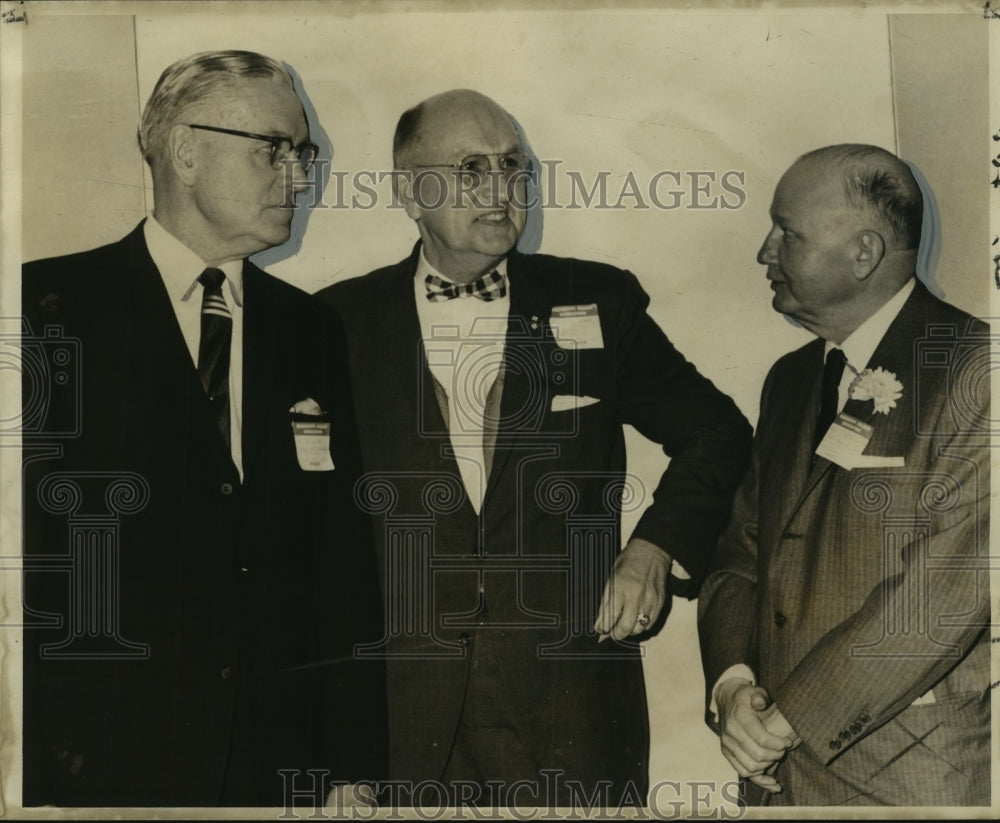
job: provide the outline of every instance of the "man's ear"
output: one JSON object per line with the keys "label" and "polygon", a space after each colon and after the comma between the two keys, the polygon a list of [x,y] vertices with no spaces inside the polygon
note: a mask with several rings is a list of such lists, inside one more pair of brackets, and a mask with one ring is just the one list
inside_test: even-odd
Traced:
{"label": "man's ear", "polygon": [[870,229],[859,231],[855,238],[853,261],[854,276],[859,280],[865,280],[878,266],[885,254],[886,246],[883,237],[877,232]]}
{"label": "man's ear", "polygon": [[421,214],[414,191],[414,176],[412,171],[396,169],[392,176],[394,193],[410,218],[416,221],[420,219]]}
{"label": "man's ear", "polygon": [[196,175],[197,159],[194,130],[184,125],[174,125],[167,136],[167,158],[176,176],[184,185],[189,186],[193,185]]}

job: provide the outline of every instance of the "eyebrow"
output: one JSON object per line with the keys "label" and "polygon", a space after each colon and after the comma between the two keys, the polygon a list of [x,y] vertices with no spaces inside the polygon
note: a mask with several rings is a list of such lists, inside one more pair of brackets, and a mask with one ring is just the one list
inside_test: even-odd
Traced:
{"label": "eyebrow", "polygon": [[498,151],[472,150],[456,153],[456,157],[463,159],[467,157],[483,155],[491,156],[502,155],[508,155],[516,153],[524,153],[520,145],[515,144],[514,148],[509,148]]}

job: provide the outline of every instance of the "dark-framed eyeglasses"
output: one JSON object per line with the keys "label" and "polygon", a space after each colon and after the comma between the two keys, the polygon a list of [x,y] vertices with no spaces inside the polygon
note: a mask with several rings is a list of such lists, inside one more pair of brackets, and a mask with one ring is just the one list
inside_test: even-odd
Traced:
{"label": "dark-framed eyeglasses", "polygon": [[287,137],[260,134],[225,128],[196,124],[185,124],[191,128],[264,141],[270,144],[270,165],[276,170],[281,169],[284,162],[292,158],[296,159],[307,173],[314,163],[319,153],[319,147],[308,140],[294,146],[291,139]]}
{"label": "dark-framed eyeglasses", "polygon": [[506,153],[476,154],[467,156],[458,163],[424,164],[416,164],[411,167],[416,169],[433,168],[450,168],[470,184],[478,186],[486,179],[493,170],[491,159],[496,159],[496,170],[508,181],[516,176],[531,172],[531,162],[527,155],[521,152],[508,152]]}

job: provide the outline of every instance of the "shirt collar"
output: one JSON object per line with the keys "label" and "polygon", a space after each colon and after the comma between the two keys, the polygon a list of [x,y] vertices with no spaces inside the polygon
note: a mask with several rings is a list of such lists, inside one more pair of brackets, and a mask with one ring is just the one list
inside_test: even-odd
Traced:
{"label": "shirt collar", "polygon": [[854,331],[839,346],[827,340],[824,357],[834,348],[840,348],[844,353],[850,366],[859,372],[866,368],[878,345],[915,287],[915,279],[911,278],[898,292]]}
{"label": "shirt collar", "polygon": [[[432,274],[450,283],[455,283],[455,280],[441,273],[427,261],[424,251],[423,245],[421,245],[416,273],[416,279],[422,285],[427,275]],[[505,256],[493,269],[502,275],[506,276],[507,272],[507,259]],[[508,296],[509,294],[509,279],[508,281]]]}
{"label": "shirt collar", "polygon": [[[186,302],[194,291],[197,284],[197,279],[208,266],[199,256],[169,232],[150,215],[144,223],[144,235],[149,254],[160,273],[172,302]],[[225,273],[234,305],[243,307],[243,260],[235,260],[224,263],[217,267]]]}

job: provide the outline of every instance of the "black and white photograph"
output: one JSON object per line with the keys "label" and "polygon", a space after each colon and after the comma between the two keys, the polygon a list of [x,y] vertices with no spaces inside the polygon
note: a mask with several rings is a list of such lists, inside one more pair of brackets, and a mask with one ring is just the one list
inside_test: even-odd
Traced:
{"label": "black and white photograph", "polygon": [[994,716],[997,556],[989,538],[994,421],[990,405],[1000,341],[992,332],[1000,273],[1000,82],[1000,10],[987,3],[675,2],[364,0],[75,2],[3,0],[0,4],[0,815],[11,818],[516,820],[962,817],[994,819],[1000,803]]}

